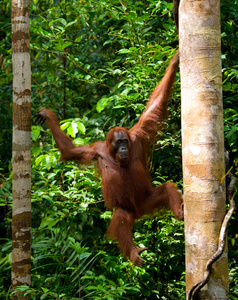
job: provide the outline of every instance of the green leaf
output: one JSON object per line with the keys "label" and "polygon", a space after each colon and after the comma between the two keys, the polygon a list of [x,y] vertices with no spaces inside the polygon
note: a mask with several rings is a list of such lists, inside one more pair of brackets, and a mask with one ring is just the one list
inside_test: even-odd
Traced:
{"label": "green leaf", "polygon": [[58,21],[65,26],[66,26],[67,23],[65,19],[64,18],[60,18],[56,21]]}
{"label": "green leaf", "polygon": [[80,19],[82,23],[83,27],[86,27],[86,22],[84,17],[82,16],[80,16]]}
{"label": "green leaf", "polygon": [[103,110],[104,110],[107,105],[111,102],[111,99],[109,98],[103,97],[105,98],[101,98],[97,103],[96,108],[99,113]]}
{"label": "green leaf", "polygon": [[54,49],[60,51],[62,51],[63,47],[60,43],[59,43],[55,45]]}
{"label": "green leaf", "polygon": [[33,141],[36,141],[38,138],[40,134],[41,128],[41,126],[32,126],[31,131],[31,137]]}
{"label": "green leaf", "polygon": [[40,155],[40,156],[36,158],[35,163],[36,168],[46,157],[46,155]]}
{"label": "green leaf", "polygon": [[48,217],[44,218],[41,222],[40,227],[42,229],[46,227],[50,229],[59,222],[59,219],[54,218],[50,217]]}
{"label": "green leaf", "polygon": [[70,46],[71,44],[72,46],[72,42],[69,42],[65,43],[62,47],[62,49],[64,49]]}
{"label": "green leaf", "polygon": [[75,40],[76,43],[79,43],[82,39],[81,35],[80,37],[79,35]]}
{"label": "green leaf", "polygon": [[128,49],[121,49],[117,52],[120,54],[125,54],[130,53],[132,52]]}
{"label": "green leaf", "polygon": [[75,21],[72,21],[68,23],[67,22],[66,28],[78,22],[76,21],[78,20],[73,20]]}
{"label": "green leaf", "polygon": [[61,130],[63,130],[67,129],[70,124],[70,122],[66,122],[60,125]]}
{"label": "green leaf", "polygon": [[85,134],[86,129],[83,123],[79,122],[76,122],[78,129],[82,134]]}
{"label": "green leaf", "polygon": [[74,138],[76,135],[78,131],[78,128],[77,123],[73,122],[71,122],[68,127],[67,130],[68,134],[72,137]]}

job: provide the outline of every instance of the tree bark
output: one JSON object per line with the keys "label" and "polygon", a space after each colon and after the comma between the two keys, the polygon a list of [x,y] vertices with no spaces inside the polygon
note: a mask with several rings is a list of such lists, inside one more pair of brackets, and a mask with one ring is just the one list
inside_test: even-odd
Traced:
{"label": "tree bark", "polygon": [[[31,79],[30,56],[29,27],[29,0],[12,0],[12,55],[13,77],[13,147],[12,154],[13,160],[12,165],[13,187],[12,230],[12,289],[14,290],[17,286],[24,285],[30,286],[31,278]],[[17,292],[12,295],[12,299],[30,299],[30,296],[24,296],[24,292]]]}
{"label": "tree bark", "polygon": [[[218,243],[219,233],[226,209],[225,186],[221,179],[225,173],[224,158],[224,140],[223,117],[222,88],[221,57],[220,10],[220,0],[184,0],[180,4],[179,19],[180,61],[182,109],[182,135],[184,186],[185,223],[186,271],[186,284],[187,294],[192,287],[203,278],[206,264],[210,257],[216,252]],[[227,249],[220,259],[213,265],[211,278],[208,283],[198,294],[197,299],[228,299],[228,262]]]}

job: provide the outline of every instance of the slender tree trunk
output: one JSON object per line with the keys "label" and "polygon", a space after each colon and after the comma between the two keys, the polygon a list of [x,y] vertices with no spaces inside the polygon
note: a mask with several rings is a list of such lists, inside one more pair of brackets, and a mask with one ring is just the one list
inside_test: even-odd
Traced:
{"label": "slender tree trunk", "polygon": [[[12,289],[14,290],[17,286],[24,285],[30,286],[31,276],[31,184],[31,94],[31,80],[29,34],[29,0],[12,0],[12,54],[13,76],[13,150],[12,154],[13,158],[13,198],[12,221]],[[12,299],[30,299],[30,295],[26,296],[20,292],[13,294]]]}
{"label": "slender tree trunk", "polygon": [[[220,20],[220,0],[181,0],[179,15],[180,58],[182,107],[182,135],[184,186],[186,257],[186,279],[187,293],[198,282],[203,279],[206,264],[210,257],[216,252],[218,243],[219,233],[226,209],[225,192],[225,187],[221,180],[225,172],[224,163],[224,146],[222,88]],[[197,299],[228,299],[228,263],[227,250],[212,267],[212,274],[208,283],[198,294]]]}

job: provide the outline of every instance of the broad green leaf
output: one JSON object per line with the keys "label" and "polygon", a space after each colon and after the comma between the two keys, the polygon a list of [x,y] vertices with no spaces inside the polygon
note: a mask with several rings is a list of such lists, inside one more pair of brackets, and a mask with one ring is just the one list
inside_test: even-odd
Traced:
{"label": "broad green leaf", "polygon": [[81,132],[79,133],[85,134],[86,129],[83,123],[79,122],[76,122],[78,130]]}
{"label": "broad green leaf", "polygon": [[40,134],[41,128],[41,126],[32,126],[31,131],[31,137],[33,141],[36,141],[38,138]]}
{"label": "broad green leaf", "polygon": [[103,97],[105,98],[101,98],[97,103],[96,108],[99,113],[103,110],[104,110],[107,105],[111,102],[111,99],[109,98]]}
{"label": "broad green leaf", "polygon": [[67,23],[65,19],[64,18],[60,18],[56,21],[58,21],[64,25],[64,27]]}
{"label": "broad green leaf", "polygon": [[70,46],[71,44],[72,46],[72,42],[69,42],[65,43],[62,47],[62,49],[64,49]]}
{"label": "broad green leaf", "polygon": [[50,217],[45,217],[47,218],[44,218],[41,222],[40,228],[42,229],[46,227],[50,229],[59,222],[59,219]]}
{"label": "broad green leaf", "polygon": [[70,122],[66,122],[60,125],[61,130],[64,130],[68,128],[70,124]]}
{"label": "broad green leaf", "polygon": [[78,127],[77,123],[73,122],[71,122],[68,127],[67,130],[68,134],[72,137],[74,138],[76,135],[78,131]]}

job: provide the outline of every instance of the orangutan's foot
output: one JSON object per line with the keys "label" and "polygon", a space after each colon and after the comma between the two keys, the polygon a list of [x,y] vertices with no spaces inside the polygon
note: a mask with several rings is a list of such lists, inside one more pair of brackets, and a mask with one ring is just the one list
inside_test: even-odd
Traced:
{"label": "orangutan's foot", "polygon": [[134,265],[140,267],[144,265],[145,265],[145,261],[141,258],[139,254],[148,249],[146,248],[133,248],[135,249],[131,250],[129,259],[133,262]]}

